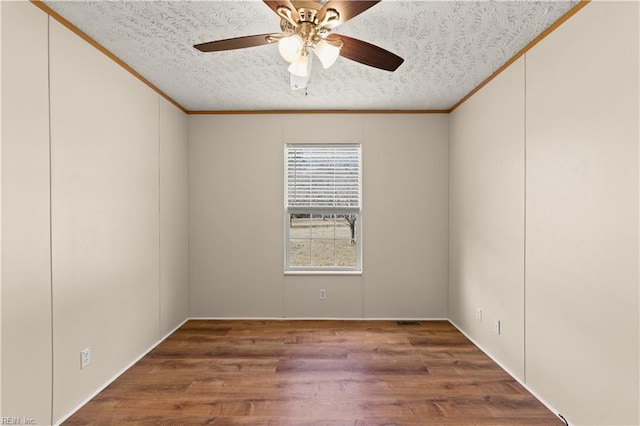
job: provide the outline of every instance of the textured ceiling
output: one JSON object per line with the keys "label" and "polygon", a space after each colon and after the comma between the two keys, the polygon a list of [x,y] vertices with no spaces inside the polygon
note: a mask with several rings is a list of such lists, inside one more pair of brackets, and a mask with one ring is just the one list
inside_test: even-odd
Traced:
{"label": "textured ceiling", "polygon": [[187,110],[279,110],[358,109],[447,110],[477,86],[571,8],[578,1],[387,1],[382,2],[332,31],[361,39],[391,51],[404,58],[405,62],[393,73],[372,68],[341,58],[327,71],[315,60],[308,85],[308,93],[290,90],[287,63],[280,57],[276,44],[224,52],[202,53],[191,47],[198,43],[247,35],[280,32],[279,19],[262,1],[45,1],[47,5],[134,69]]}

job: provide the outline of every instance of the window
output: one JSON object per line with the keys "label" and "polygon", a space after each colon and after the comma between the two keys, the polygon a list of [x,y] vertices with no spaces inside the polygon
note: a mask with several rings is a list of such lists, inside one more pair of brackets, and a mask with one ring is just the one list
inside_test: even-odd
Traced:
{"label": "window", "polygon": [[360,144],[324,144],[320,145],[298,144],[290,144],[285,146],[286,166],[285,174],[286,210],[286,271],[361,271],[361,162]]}

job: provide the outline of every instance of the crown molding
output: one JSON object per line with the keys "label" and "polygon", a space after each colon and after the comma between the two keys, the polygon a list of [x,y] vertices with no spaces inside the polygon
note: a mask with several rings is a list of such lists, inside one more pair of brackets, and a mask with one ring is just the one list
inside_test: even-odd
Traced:
{"label": "crown molding", "polygon": [[192,115],[240,115],[263,114],[447,114],[450,110],[377,110],[379,109],[371,110],[366,109],[360,110],[341,110],[338,109],[334,110],[220,110],[198,111],[187,111],[187,114]]}
{"label": "crown molding", "polygon": [[536,45],[550,34],[571,17],[588,4],[592,0],[579,0],[581,1],[577,4],[561,17],[553,24],[534,39],[510,59],[470,92],[461,99],[448,110],[448,114],[454,111],[460,106],[491,81],[517,60],[524,55]]}
{"label": "crown molding", "polygon": [[156,92],[172,104],[182,111],[186,113],[187,111],[184,107],[166,94],[131,67],[93,39],[56,12],[50,8],[40,0],[30,0],[30,2],[43,11],[84,40],[115,62],[143,83]]}

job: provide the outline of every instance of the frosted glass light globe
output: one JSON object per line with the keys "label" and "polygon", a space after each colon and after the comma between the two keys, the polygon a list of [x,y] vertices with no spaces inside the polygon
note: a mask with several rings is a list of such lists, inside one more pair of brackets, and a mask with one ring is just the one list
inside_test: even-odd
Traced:
{"label": "frosted glass light globe", "polygon": [[279,51],[282,57],[288,62],[292,63],[298,59],[302,53],[304,43],[302,39],[299,35],[295,34],[288,37],[283,37],[278,43]]}
{"label": "frosted glass light globe", "polygon": [[309,76],[309,55],[300,55],[296,61],[291,63],[292,64],[288,67],[288,71],[293,74],[301,77],[305,77]]}
{"label": "frosted glass light globe", "polygon": [[322,63],[323,67],[326,69],[330,67],[334,64],[338,57],[340,52],[340,48],[333,45],[329,43],[324,40],[320,40],[316,45],[314,51]]}

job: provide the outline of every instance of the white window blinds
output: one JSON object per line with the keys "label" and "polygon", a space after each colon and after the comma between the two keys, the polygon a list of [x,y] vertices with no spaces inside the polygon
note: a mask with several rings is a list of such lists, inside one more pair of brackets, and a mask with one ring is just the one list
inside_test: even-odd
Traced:
{"label": "white window blinds", "polygon": [[322,209],[356,211],[360,209],[360,145],[356,144],[324,145],[291,144],[286,146],[287,202],[287,208]]}

